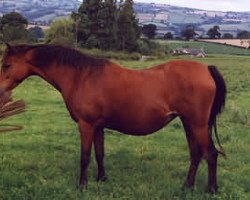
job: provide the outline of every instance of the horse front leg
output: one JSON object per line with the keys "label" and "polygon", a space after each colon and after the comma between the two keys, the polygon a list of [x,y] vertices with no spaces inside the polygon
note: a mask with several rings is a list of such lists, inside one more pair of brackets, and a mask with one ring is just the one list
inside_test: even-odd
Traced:
{"label": "horse front leg", "polygon": [[104,156],[104,132],[102,128],[100,128],[95,132],[94,139],[94,143],[95,151],[96,161],[98,166],[98,170],[97,181],[104,181],[108,178],[105,175],[104,162],[103,164]]}
{"label": "horse front leg", "polygon": [[81,119],[78,123],[80,133],[81,145],[81,149],[80,168],[80,175],[79,186],[81,187],[85,187],[87,184],[87,169],[89,164],[91,152],[92,142],[93,144],[94,132],[94,127],[88,123],[82,120]]}

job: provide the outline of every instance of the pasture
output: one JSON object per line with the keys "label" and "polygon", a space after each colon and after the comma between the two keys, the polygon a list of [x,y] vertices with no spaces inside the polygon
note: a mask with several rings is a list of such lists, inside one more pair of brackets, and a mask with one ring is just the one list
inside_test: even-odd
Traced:
{"label": "pasture", "polygon": [[246,39],[215,39],[217,40],[213,39],[200,39],[199,41],[212,43],[225,44],[238,47],[246,48],[246,49],[250,47],[250,40]]}
{"label": "pasture", "polygon": [[[181,47],[187,47],[192,48],[203,49],[205,53],[211,55],[211,54],[216,55],[244,55],[249,56],[250,54],[250,53],[249,49],[245,49],[243,48],[225,45],[220,44],[216,43],[199,41],[191,41],[193,42],[188,41],[168,40],[169,41],[163,40],[159,40],[157,41],[161,43],[159,44],[167,44],[170,49],[173,49]],[[225,43],[230,44],[230,40],[225,40],[224,39],[223,44]],[[244,42],[244,45],[248,45],[249,44]],[[239,43],[240,46],[240,40],[238,43]]]}
{"label": "pasture", "polygon": [[[219,156],[218,165],[218,180],[219,190],[216,195],[211,195],[205,192],[207,184],[207,164],[203,161],[200,166],[194,191],[182,190],[181,187],[186,177],[189,164],[189,154],[186,140],[182,126],[178,120],[173,121],[169,126],[152,135],[141,137],[123,135],[114,131],[106,130],[105,139],[105,163],[108,180],[102,184],[95,181],[96,173],[96,165],[93,154],[89,170],[89,181],[88,188],[80,192],[77,188],[79,173],[79,164],[80,144],[78,131],[76,126],[71,119],[58,92],[42,80],[36,77],[31,77],[14,90],[14,97],[24,99],[27,103],[27,112],[0,123],[23,124],[25,128],[21,131],[3,134],[0,135],[0,199],[33,199],[80,199],[84,200],[135,199],[221,199],[250,199],[250,106],[249,102],[250,96],[250,57],[244,56],[221,55],[208,57],[204,59],[195,59],[200,61],[218,66],[226,81],[228,89],[226,109],[218,121],[219,134],[227,155],[227,160]],[[137,69],[154,65],[167,61],[168,59],[142,62],[134,61],[116,61],[127,67]]]}

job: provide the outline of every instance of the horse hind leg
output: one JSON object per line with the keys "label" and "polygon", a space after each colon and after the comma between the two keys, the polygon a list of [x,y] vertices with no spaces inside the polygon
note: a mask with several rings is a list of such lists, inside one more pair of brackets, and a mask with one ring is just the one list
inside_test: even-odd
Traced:
{"label": "horse hind leg", "polygon": [[95,133],[94,138],[94,142],[95,152],[96,160],[98,168],[97,182],[98,181],[106,181],[107,177],[105,175],[104,162],[103,164],[104,156],[104,133],[103,129],[98,129]]}
{"label": "horse hind leg", "polygon": [[206,157],[205,157],[207,161],[208,167],[208,186],[209,192],[213,193],[217,192],[218,188],[217,181],[217,165],[218,151],[215,147],[212,139],[210,135],[209,141],[210,139],[209,146],[209,152],[208,152]]}
{"label": "horse hind leg", "polygon": [[202,155],[205,159],[207,161],[208,169],[208,186],[209,192],[214,193],[216,192],[218,188],[217,183],[217,162],[218,152],[214,145],[213,141],[210,134],[209,135],[208,126],[207,124],[205,125],[191,125],[190,128],[192,129],[190,129],[196,144],[198,145],[201,151]]}
{"label": "horse hind leg", "polygon": [[195,139],[190,126],[182,119],[182,121],[186,134],[186,136],[188,143],[190,154],[190,165],[187,177],[185,182],[184,183],[183,187],[186,188],[193,188],[195,181],[196,174],[200,161],[202,157],[202,153],[201,149],[199,145]]}

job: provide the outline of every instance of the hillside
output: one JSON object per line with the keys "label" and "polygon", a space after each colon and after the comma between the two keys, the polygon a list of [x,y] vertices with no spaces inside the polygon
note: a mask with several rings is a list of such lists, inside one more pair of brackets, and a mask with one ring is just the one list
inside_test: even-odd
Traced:
{"label": "hillside", "polygon": [[239,31],[244,30],[250,30],[250,12],[230,12],[210,11],[181,7],[172,6],[165,4],[152,4],[138,3],[134,6],[141,25],[152,23],[156,25],[158,30],[158,34],[162,35],[167,32],[171,32],[176,35],[180,35],[181,30],[188,24],[194,24],[196,32],[200,35],[206,35],[208,29],[209,29],[215,25],[219,25],[221,33],[230,33],[235,36]]}
{"label": "hillside", "polygon": [[19,1],[13,0],[0,0],[0,15],[6,13],[13,11],[16,11],[22,13],[29,21],[30,22],[37,23],[41,25],[46,25],[50,23],[52,21],[60,17],[64,16],[68,16],[72,13],[70,12],[77,10],[81,2],[78,0],[17,0]]}
{"label": "hillside", "polygon": [[[172,6],[164,4],[146,3],[136,3],[134,7],[141,25],[152,23],[156,25],[158,30],[157,31],[158,35],[163,35],[168,32],[172,32],[176,36],[180,35],[182,29],[188,24],[193,24],[197,33],[200,35],[206,35],[207,30],[215,25],[219,25],[221,33],[230,33],[235,35],[242,30],[250,30],[250,12],[230,12],[210,11],[181,7]],[[81,3],[79,0],[21,0],[17,1],[13,0],[0,0],[0,15],[8,12],[15,11],[22,13],[30,22],[42,25],[46,25],[58,18],[64,16],[69,16],[72,11],[76,11]]]}

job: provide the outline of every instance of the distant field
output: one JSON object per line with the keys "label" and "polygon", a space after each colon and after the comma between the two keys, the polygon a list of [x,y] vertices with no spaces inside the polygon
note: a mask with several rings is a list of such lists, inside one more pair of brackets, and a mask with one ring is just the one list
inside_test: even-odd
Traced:
{"label": "distant field", "polygon": [[250,56],[250,49],[246,49],[237,47],[229,46],[220,44],[204,42],[194,41],[182,41],[172,40],[174,41],[168,40],[169,41],[163,40],[157,40],[162,44],[166,44],[171,49],[173,49],[181,47],[186,47],[202,49],[204,50],[206,54],[211,55],[216,55],[220,54],[225,55],[245,55]]}
{"label": "distant field", "polygon": [[[7,200],[108,200],[116,199],[133,200],[186,200],[250,200],[250,194],[250,111],[250,60],[249,56],[216,55],[201,59],[195,59],[202,62],[216,65],[224,76],[228,87],[228,97],[225,111],[220,117],[218,121],[219,134],[228,157],[225,161],[221,156],[218,162],[218,178],[219,190],[216,195],[211,195],[205,192],[207,184],[207,167],[205,162],[201,162],[194,191],[182,191],[181,186],[186,177],[189,164],[188,148],[183,129],[178,119],[165,128],[152,135],[143,137],[135,137],[123,135],[106,129],[105,154],[106,152],[105,163],[108,177],[108,181],[104,183],[95,182],[96,170],[96,165],[93,154],[89,170],[89,184],[87,189],[81,192],[76,187],[79,176],[79,135],[76,124],[72,121],[58,92],[42,80],[34,77],[28,79],[14,91],[14,98],[23,98],[27,103],[27,112],[8,120],[3,123],[23,124],[25,128],[21,131],[0,135],[0,199]],[[163,60],[142,62],[136,61],[116,61],[129,68],[143,68],[165,62],[170,58]],[[179,59],[178,56],[170,59]]]}
{"label": "distant field", "polygon": [[245,48],[249,48],[250,46],[250,39],[200,39],[202,40],[198,40],[202,42],[217,43],[220,44],[224,44],[240,47]]}
{"label": "distant field", "polygon": [[183,11],[178,11],[180,12],[174,12],[170,13],[171,24],[172,23],[177,24],[188,23],[186,24],[191,23],[201,23],[202,21],[201,17],[199,16],[195,16],[191,14],[187,14],[182,12]]}
{"label": "distant field", "polygon": [[[38,26],[44,30],[46,30],[50,28],[49,26],[44,26],[40,25]],[[29,28],[27,29],[35,27],[37,25],[30,24],[30,26],[29,24],[27,28]]]}

